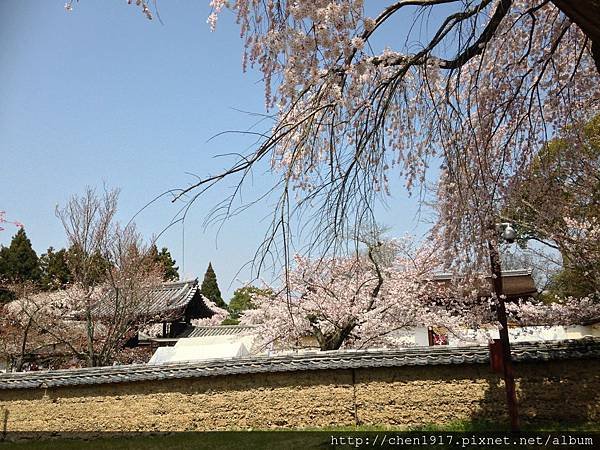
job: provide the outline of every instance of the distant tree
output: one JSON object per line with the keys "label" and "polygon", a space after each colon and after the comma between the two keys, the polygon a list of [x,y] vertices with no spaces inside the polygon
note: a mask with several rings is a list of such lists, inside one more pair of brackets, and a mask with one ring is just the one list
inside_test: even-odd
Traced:
{"label": "distant tree", "polygon": [[585,271],[581,268],[572,266],[567,262],[566,266],[552,277],[547,290],[544,294],[544,300],[550,301],[554,301],[568,297],[583,298],[581,297],[591,296],[597,300],[599,294],[594,289],[598,289],[597,281],[590,276],[589,272]]}
{"label": "distant tree", "polygon": [[544,145],[533,160],[516,180],[511,191],[509,206],[506,214],[511,221],[515,222],[521,241],[533,240],[553,249],[561,255],[562,270],[552,278],[548,289],[552,295],[582,297],[600,291],[600,244],[597,237],[600,226],[600,114],[583,125],[564,129],[559,137]]}
{"label": "distant tree", "polygon": [[175,281],[179,280],[178,266],[175,266],[176,261],[172,257],[169,251],[166,247],[163,247],[159,253],[158,249],[154,243],[150,248],[149,252],[149,256],[153,262],[158,264],[162,269],[164,273],[163,278],[164,281]]}
{"label": "distant tree", "polygon": [[227,307],[226,303],[223,301],[220,290],[218,286],[217,278],[211,263],[209,262],[201,287],[200,293],[205,297],[215,303],[218,307],[226,309]]}
{"label": "distant tree", "polygon": [[68,265],[68,259],[67,250],[63,249],[55,251],[53,247],[49,247],[46,253],[45,253],[40,256],[41,280],[41,287],[46,290],[52,290],[65,288],[70,282],[72,278]]}
{"label": "distant tree", "polygon": [[253,298],[256,296],[266,297],[274,293],[269,289],[263,289],[253,286],[246,286],[235,290],[232,298],[229,303],[229,308],[231,316],[231,319],[237,319],[240,317],[241,313],[247,310],[256,308],[256,306],[253,302]]}
{"label": "distant tree", "polygon": [[239,325],[240,321],[231,317],[228,317],[222,321],[221,324],[222,325]]}
{"label": "distant tree", "polygon": [[[0,211],[0,224],[5,223],[11,223],[18,227],[19,231],[13,237],[9,247],[0,247],[0,304],[16,299],[14,290],[14,286],[24,284],[38,284],[40,275],[39,264],[36,253],[34,251],[21,223],[6,220],[4,211]],[[0,227],[0,231],[5,229]]]}
{"label": "distant tree", "polygon": [[111,263],[100,249],[96,249],[91,253],[82,249],[81,245],[77,243],[72,243],[66,253],[66,261],[72,277],[86,283],[86,285],[98,285],[106,281],[108,273],[111,267]]}
{"label": "distant tree", "polygon": [[[56,209],[56,213],[64,227],[70,246],[67,260],[72,276],[71,288],[26,301],[20,312],[30,317],[32,311],[41,308],[47,312],[46,317],[55,317],[53,321],[37,324],[47,333],[67,346],[75,357],[89,366],[110,365],[127,340],[135,335],[140,327],[147,324],[150,318],[146,312],[149,306],[147,292],[160,284],[162,277],[159,269],[148,257],[148,249],[132,222],[123,227],[115,220],[119,190],[106,190],[100,196],[93,188],[88,187],[82,195],[72,197],[64,207]],[[77,319],[70,322],[62,319],[69,315]]]}
{"label": "distant tree", "polygon": [[38,282],[41,277],[41,272],[38,257],[29,240],[24,229],[20,228],[18,232],[13,237],[9,247],[2,247],[0,250],[0,276],[11,283],[19,283],[27,281]]}

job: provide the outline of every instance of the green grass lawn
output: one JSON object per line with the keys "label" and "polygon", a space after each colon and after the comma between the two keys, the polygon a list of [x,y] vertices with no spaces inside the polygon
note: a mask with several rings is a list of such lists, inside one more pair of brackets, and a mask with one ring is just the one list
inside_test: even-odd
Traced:
{"label": "green grass lawn", "polygon": [[[507,427],[499,427],[495,424],[487,422],[457,422],[443,426],[425,426],[411,429],[371,426],[307,429],[302,432],[294,431],[270,431],[171,433],[142,434],[136,435],[98,436],[74,439],[54,438],[13,442],[0,442],[0,450],[49,450],[62,449],[66,450],[87,449],[109,450],[116,449],[154,449],[167,450],[200,449],[230,449],[234,450],[263,449],[313,449],[334,448],[330,441],[332,435],[349,435],[356,432],[365,437],[369,432],[372,440],[375,434],[411,431],[420,432],[470,432],[503,431]],[[524,431],[555,432],[575,431],[582,432],[600,432],[600,424],[596,423],[573,424],[569,425],[555,423],[522,427]],[[436,450],[445,447],[435,446]]]}

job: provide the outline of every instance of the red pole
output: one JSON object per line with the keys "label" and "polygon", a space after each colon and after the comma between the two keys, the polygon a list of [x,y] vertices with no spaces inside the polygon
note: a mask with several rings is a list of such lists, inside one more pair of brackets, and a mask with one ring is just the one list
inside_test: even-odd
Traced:
{"label": "red pole", "polygon": [[499,255],[496,243],[488,242],[492,275],[492,282],[494,290],[498,303],[498,311],[497,309],[498,320],[501,326],[499,333],[502,346],[503,372],[506,392],[507,404],[511,425],[511,431],[518,432],[519,430],[518,409],[511,353],[506,311],[503,293],[501,266]]}

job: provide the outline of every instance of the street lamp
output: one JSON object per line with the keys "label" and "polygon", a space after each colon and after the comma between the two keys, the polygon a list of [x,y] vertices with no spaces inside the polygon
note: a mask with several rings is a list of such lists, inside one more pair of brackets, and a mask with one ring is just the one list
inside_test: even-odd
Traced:
{"label": "street lamp", "polygon": [[496,228],[500,235],[503,240],[508,243],[511,244],[515,242],[517,235],[515,230],[510,223],[505,222],[497,224]]}
{"label": "street lamp", "polygon": [[[496,238],[488,241],[493,287],[498,303],[497,313],[499,322],[501,327],[499,331],[500,339],[502,350],[502,364],[507,400],[508,411],[511,423],[511,431],[515,432],[519,431],[518,410],[514,377],[514,372],[512,362],[504,295],[503,294],[503,286],[500,256]],[[494,227],[490,227],[492,232],[499,233],[501,238],[508,243],[513,243],[516,239],[516,232],[510,223],[499,223]]]}

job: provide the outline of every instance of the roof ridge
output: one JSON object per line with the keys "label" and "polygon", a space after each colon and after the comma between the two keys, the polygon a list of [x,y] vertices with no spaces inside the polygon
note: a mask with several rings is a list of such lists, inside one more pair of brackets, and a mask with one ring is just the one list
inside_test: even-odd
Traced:
{"label": "roof ridge", "polygon": [[[99,384],[199,377],[248,373],[283,372],[334,369],[388,367],[427,365],[482,364],[489,363],[489,350],[486,344],[475,346],[435,348],[429,347],[417,347],[401,349],[355,350],[356,351],[343,350],[324,352],[315,352],[293,355],[255,356],[204,361],[193,361],[152,365],[144,364],[61,370],[41,372],[12,373],[0,375],[0,389],[18,389],[59,386]],[[514,343],[512,348],[514,361],[539,361],[569,359],[600,359],[600,337],[555,341]]]}
{"label": "roof ridge", "polygon": [[161,283],[161,286],[170,286],[183,285],[192,283],[195,284],[198,282],[198,278],[194,278],[194,279],[183,280],[171,281],[165,281]]}

